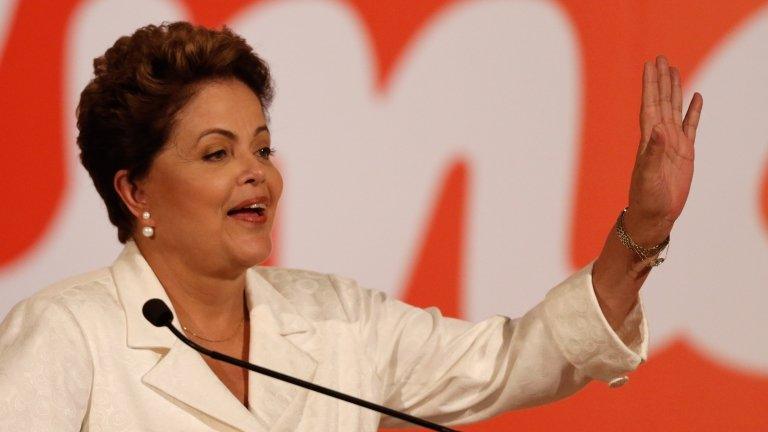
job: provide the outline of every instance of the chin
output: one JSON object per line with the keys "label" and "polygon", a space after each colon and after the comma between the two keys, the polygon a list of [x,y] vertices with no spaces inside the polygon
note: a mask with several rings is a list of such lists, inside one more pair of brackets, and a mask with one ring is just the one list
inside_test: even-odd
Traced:
{"label": "chin", "polygon": [[249,268],[258,265],[267,260],[271,253],[272,248],[271,239],[259,239],[261,240],[248,242],[240,245],[236,249],[234,255],[243,267],[247,267]]}

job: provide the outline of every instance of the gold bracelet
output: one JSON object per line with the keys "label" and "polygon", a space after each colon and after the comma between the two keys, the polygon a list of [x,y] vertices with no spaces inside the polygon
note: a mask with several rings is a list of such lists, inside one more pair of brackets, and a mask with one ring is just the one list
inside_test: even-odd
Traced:
{"label": "gold bracelet", "polygon": [[650,248],[645,248],[635,243],[626,231],[624,227],[624,216],[629,207],[626,207],[620,214],[617,220],[616,227],[616,232],[621,243],[631,250],[643,261],[648,261],[648,267],[653,267],[658,266],[664,262],[665,258],[656,257],[663,249],[667,247],[670,241],[670,236],[668,235],[664,241],[657,245]]}

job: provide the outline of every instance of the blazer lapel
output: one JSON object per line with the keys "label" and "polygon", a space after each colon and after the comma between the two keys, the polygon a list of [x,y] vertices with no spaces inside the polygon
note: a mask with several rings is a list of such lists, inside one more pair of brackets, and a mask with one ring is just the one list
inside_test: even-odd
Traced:
{"label": "blazer lapel", "polygon": [[125,311],[127,332],[126,342],[129,347],[136,349],[152,349],[160,354],[159,361],[142,377],[142,382],[216,430],[267,431],[266,425],[248,411],[215,375],[198,353],[176,338],[168,329],[155,327],[144,318],[141,310],[145,301],[156,297],[164,301],[174,313],[174,326],[180,328],[173,306],[159,281],[135,244],[130,240],[111,268],[119,297]]}
{"label": "blazer lapel", "polygon": [[267,431],[268,427],[244,407],[240,402],[214,374],[205,362],[199,353],[190,348],[181,341],[176,341],[168,352],[143,378],[143,382],[163,394],[173,402],[185,408],[202,421],[217,430]]}
{"label": "blazer lapel", "polygon": [[[251,268],[247,276],[247,296],[249,304],[251,324],[250,349],[250,362],[263,367],[307,381],[312,381],[317,365],[317,360],[308,352],[317,351],[314,328],[310,322],[297,311],[295,307],[268,282]],[[249,378],[249,404],[251,412],[258,417],[273,430],[292,430],[286,423],[299,422],[308,390],[256,373],[250,373]]]}
{"label": "blazer lapel", "polygon": [[178,327],[179,323],[172,305],[163,287],[133,241],[129,241],[125,246],[122,252],[113,264],[111,268],[119,299],[124,309],[126,324],[126,344],[132,348],[170,348],[176,340],[175,336],[166,329],[155,327],[144,318],[142,310],[144,304],[148,299],[157,298],[162,299],[174,313],[174,319],[173,324]]}

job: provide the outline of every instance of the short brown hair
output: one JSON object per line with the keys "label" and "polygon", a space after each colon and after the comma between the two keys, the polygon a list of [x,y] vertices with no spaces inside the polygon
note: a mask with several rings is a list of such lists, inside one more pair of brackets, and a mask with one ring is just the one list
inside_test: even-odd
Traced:
{"label": "short brown hair", "polygon": [[132,236],[135,219],[113,187],[115,173],[122,169],[128,170],[131,182],[140,179],[147,174],[154,158],[168,140],[177,113],[195,93],[198,84],[205,81],[226,78],[235,78],[246,84],[260,99],[263,109],[267,109],[273,97],[273,89],[267,64],[257,56],[244,39],[225,27],[220,30],[210,29],[184,22],[176,22],[142,27],[129,36],[120,37],[104,54],[94,60],[94,77],[82,91],[77,109],[78,144],[81,162],[91,177],[98,192],[106,204],[110,220],[118,229],[118,239],[124,243]]}

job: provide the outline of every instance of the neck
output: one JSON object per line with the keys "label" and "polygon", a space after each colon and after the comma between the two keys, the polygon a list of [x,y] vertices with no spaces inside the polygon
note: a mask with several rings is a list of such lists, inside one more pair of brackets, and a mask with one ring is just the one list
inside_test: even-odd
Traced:
{"label": "neck", "polygon": [[245,296],[245,269],[236,274],[223,277],[214,273],[205,273],[195,269],[194,261],[180,254],[164,250],[158,245],[148,245],[138,239],[137,246],[165,290],[183,324],[199,330],[204,329],[211,334],[220,334],[229,330],[242,321],[246,311]]}

